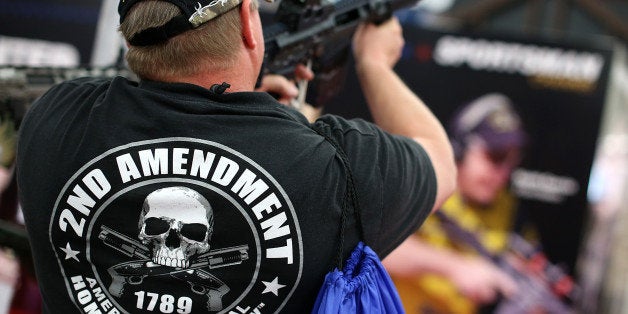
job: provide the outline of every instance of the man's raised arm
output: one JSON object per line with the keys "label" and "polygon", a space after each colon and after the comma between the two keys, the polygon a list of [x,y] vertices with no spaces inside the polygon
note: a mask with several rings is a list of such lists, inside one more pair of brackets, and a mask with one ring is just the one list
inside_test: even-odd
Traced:
{"label": "man's raised arm", "polygon": [[420,98],[411,91],[392,69],[400,57],[404,42],[402,34],[402,29],[397,19],[393,17],[382,25],[366,24],[360,25],[353,39],[353,46],[357,71],[361,86],[375,123],[384,130],[393,134],[402,135],[413,139],[422,145],[429,155],[434,167],[438,184],[438,188],[435,205],[432,210],[439,208],[443,201],[449,197],[455,188],[456,182],[456,169],[452,149],[445,131],[441,124]]}

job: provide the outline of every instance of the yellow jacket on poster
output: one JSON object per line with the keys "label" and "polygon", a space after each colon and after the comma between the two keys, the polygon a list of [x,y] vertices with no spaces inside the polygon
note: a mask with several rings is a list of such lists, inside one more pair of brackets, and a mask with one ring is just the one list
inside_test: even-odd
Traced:
{"label": "yellow jacket on poster", "polygon": [[[465,204],[459,194],[455,194],[447,200],[440,210],[449,217],[459,224],[462,228],[475,234],[480,242],[490,252],[497,255],[506,248],[509,235],[511,233],[515,217],[515,200],[507,191],[501,191],[492,206],[479,208]],[[473,313],[477,311],[476,306],[457,291],[455,286],[442,276],[435,274],[423,274],[414,278],[406,278],[392,277],[396,285],[407,313]],[[453,241],[442,227],[438,217],[431,215],[421,227],[415,235],[430,244],[439,247],[452,249],[462,254],[478,254],[474,249]]]}

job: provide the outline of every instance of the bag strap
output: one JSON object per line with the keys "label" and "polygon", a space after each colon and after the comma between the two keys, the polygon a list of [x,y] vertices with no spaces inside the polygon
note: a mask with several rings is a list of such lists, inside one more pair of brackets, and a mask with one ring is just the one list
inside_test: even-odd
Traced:
{"label": "bag strap", "polygon": [[332,137],[319,126],[313,123],[312,128],[328,142],[334,147],[346,173],[346,189],[342,204],[342,211],[340,231],[340,240],[336,263],[340,271],[343,267],[343,258],[344,238],[347,220],[349,215],[349,201],[353,207],[356,221],[358,227],[359,235],[361,241],[365,242],[365,239],[360,210],[360,207],[353,175],[348,157],[345,152],[335,138]]}

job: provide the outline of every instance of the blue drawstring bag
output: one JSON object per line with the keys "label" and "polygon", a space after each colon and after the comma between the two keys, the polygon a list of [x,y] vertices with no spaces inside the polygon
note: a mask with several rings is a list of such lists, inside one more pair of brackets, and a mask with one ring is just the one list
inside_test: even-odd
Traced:
{"label": "blue drawstring bag", "polygon": [[352,203],[361,238],[364,242],[365,237],[362,228],[359,205],[352,173],[347,156],[335,140],[321,129],[313,128],[334,146],[346,172],[347,177],[346,184],[347,188],[343,205],[340,233],[340,242],[337,260],[337,267],[326,275],[324,282],[318,295],[312,313],[316,314],[385,313],[405,313],[398,293],[389,275],[383,266],[379,257],[370,247],[363,242],[359,242],[350,255],[343,268],[342,263],[342,249],[344,241],[345,226],[349,210],[348,201]]}
{"label": "blue drawstring bag", "polygon": [[351,254],[342,270],[336,269],[326,275],[325,280],[316,300],[312,313],[322,314],[337,313],[405,313],[396,289],[391,279],[376,253],[369,247],[360,241]]}

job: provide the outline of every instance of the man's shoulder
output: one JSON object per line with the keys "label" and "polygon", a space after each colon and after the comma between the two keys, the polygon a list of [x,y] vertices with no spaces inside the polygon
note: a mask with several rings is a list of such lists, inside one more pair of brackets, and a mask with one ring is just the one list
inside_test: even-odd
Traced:
{"label": "man's shoulder", "polygon": [[96,106],[106,93],[110,92],[111,79],[107,79],[84,77],[69,80],[59,83],[51,87],[41,96],[29,106],[21,122],[20,131],[20,136],[24,138],[30,138],[41,141],[42,136],[35,136],[44,132],[50,136],[54,132],[63,132],[61,126],[67,126],[72,124],[75,132],[78,125],[74,122],[84,123],[84,116]]}
{"label": "man's shoulder", "polygon": [[66,107],[81,102],[82,97],[79,96],[88,93],[92,93],[98,89],[107,90],[111,80],[85,77],[83,77],[65,81],[52,86],[38,99],[33,103],[29,111],[37,111],[38,107],[62,106]]}
{"label": "man's shoulder", "polygon": [[56,84],[51,87],[37,100],[33,103],[30,109],[35,109],[44,106],[50,108],[50,106],[61,106],[66,107],[76,105],[83,106],[85,101],[92,101],[94,97],[98,97],[98,95],[108,93],[114,86],[118,89],[125,88],[121,86],[130,86],[136,83],[123,77],[109,78],[85,77],[81,77],[72,79]]}
{"label": "man's shoulder", "polygon": [[368,121],[361,119],[362,118],[349,119],[339,116],[331,114],[326,114],[317,119],[314,126],[337,135],[344,135],[350,132],[356,132],[363,135],[375,135],[377,129],[376,125]]}
{"label": "man's shoulder", "polygon": [[136,86],[138,85],[138,83],[121,76],[112,78],[90,77],[83,77],[71,79],[57,84],[51,87],[43,96],[49,96],[50,94],[62,96],[75,92],[82,92],[93,91],[106,92],[113,88],[120,89]]}
{"label": "man's shoulder", "polygon": [[[79,88],[84,89],[91,89],[96,88],[100,86],[109,86],[114,79],[109,78],[87,77],[81,77],[67,80],[56,85],[51,88],[51,91],[58,89],[75,89]],[[119,79],[125,79],[120,77]]]}

